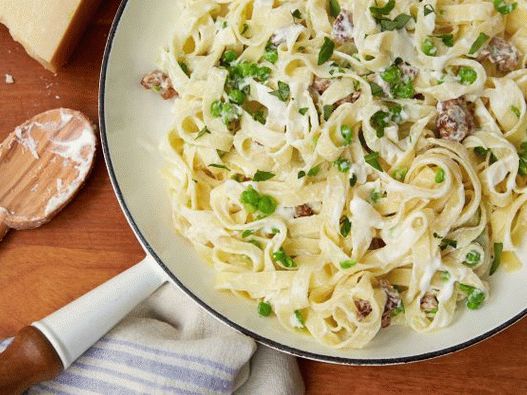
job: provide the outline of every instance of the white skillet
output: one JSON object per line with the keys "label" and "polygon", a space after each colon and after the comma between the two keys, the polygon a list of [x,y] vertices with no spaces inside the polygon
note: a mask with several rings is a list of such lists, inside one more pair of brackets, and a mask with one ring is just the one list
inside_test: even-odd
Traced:
{"label": "white skillet", "polygon": [[325,362],[364,365],[396,364],[428,359],[463,349],[497,333],[527,315],[527,263],[518,272],[510,273],[500,270],[490,278],[491,295],[481,310],[471,311],[460,308],[451,326],[443,330],[427,334],[418,334],[407,328],[391,327],[383,330],[364,350],[335,350],[322,346],[306,336],[290,333],[282,328],[274,318],[259,318],[254,304],[214,290],[214,274],[210,266],[200,261],[190,244],[172,230],[170,206],[165,183],[159,173],[164,164],[156,148],[171,125],[170,104],[143,90],[138,83],[142,75],[152,69],[160,49],[169,43],[179,2],[172,0],[159,0],[152,2],[137,0],[123,0],[109,36],[101,75],[100,94],[100,125],[103,150],[115,193],[132,228],[147,254],[144,261],[52,315],[34,324],[47,338],[56,350],[64,367],[68,366],[138,303],[165,282],[170,281],[178,286],[215,317],[262,343],[288,353]]}

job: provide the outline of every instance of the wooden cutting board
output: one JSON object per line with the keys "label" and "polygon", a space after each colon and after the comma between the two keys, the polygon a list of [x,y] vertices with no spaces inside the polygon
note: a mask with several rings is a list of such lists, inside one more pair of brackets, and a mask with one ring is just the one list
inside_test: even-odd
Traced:
{"label": "wooden cutting board", "polygon": [[[36,230],[15,232],[8,235],[0,246],[0,338],[12,335],[20,328],[49,313],[125,269],[142,257],[143,253],[122,215],[112,191],[101,156],[99,155],[92,175],[80,195],[50,223]],[[431,392],[448,394],[479,393],[527,393],[527,319],[488,340],[464,351],[430,361],[407,365],[387,367],[346,367],[301,360],[300,364],[308,394],[338,394],[361,393],[382,394]],[[110,24],[120,0],[108,0],[103,2],[96,18],[92,23],[68,66],[55,77],[25,55],[24,50],[11,41],[5,29],[0,29],[0,139],[4,138],[19,122],[47,109],[63,106],[80,109],[93,120],[97,119],[98,74],[103,50]],[[3,73],[13,74],[16,84],[6,86],[3,82]]]}

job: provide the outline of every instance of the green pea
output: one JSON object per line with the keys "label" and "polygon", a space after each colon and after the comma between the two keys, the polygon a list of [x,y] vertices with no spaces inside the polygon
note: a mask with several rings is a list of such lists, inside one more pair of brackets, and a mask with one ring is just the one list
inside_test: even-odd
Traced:
{"label": "green pea", "polygon": [[264,214],[267,215],[273,214],[276,209],[277,204],[275,200],[271,196],[265,195],[260,197],[260,199],[258,203],[258,210]]}

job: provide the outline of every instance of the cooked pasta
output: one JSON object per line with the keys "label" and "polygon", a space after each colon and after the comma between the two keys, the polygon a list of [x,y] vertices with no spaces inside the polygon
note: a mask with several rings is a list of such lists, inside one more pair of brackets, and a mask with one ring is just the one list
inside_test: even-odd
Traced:
{"label": "cooked pasta", "polygon": [[167,164],[164,174],[169,184],[175,228],[193,243],[198,253],[216,271],[216,288],[255,300],[255,314],[274,315],[285,328],[314,337],[318,341],[332,348],[359,348],[368,344],[383,327],[402,324],[422,333],[449,325],[458,309],[482,308],[489,295],[488,277],[499,267],[516,268],[527,254],[527,132],[527,25],[527,1],[296,0],[186,0],[174,20],[175,34],[169,46],[161,51],[158,70],[146,76],[141,83],[174,102],[174,124],[161,148]]}

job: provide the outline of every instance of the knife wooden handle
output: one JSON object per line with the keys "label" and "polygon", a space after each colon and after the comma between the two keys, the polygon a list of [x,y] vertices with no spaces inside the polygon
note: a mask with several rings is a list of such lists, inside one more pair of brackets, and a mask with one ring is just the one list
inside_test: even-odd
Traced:
{"label": "knife wooden handle", "polygon": [[20,330],[10,345],[4,352],[0,354],[0,394],[19,394],[31,386],[40,382],[52,379],[58,375],[63,369],[61,361],[53,347],[42,333],[37,329],[31,326],[27,326]]}

